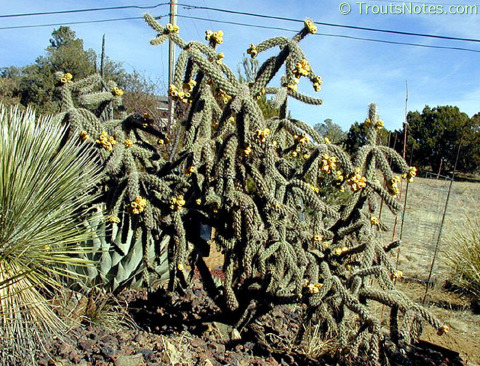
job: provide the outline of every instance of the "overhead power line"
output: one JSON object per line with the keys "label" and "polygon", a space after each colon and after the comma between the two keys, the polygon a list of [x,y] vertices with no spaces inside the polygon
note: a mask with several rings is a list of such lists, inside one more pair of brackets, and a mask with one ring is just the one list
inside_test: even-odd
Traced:
{"label": "overhead power line", "polygon": [[142,19],[144,18],[140,16],[138,17],[131,17],[119,18],[105,19],[85,21],[66,22],[60,23],[41,24],[31,25],[12,26],[4,27],[0,27],[0,30],[16,29],[33,28],[44,27],[59,26],[79,24],[97,23],[108,22],[120,21],[129,20]]}
{"label": "overhead power line", "polygon": [[[462,47],[457,47],[434,45],[428,45],[416,43],[386,40],[337,34],[321,33],[317,33],[316,35],[380,43],[396,45],[402,45],[419,47],[437,49],[453,50],[480,53],[480,50]],[[81,21],[56,23],[14,26],[0,27],[1,30],[31,28],[96,23],[144,19],[139,15],[138,17],[129,17]],[[379,31],[380,32],[429,37],[452,40],[460,40],[476,42],[480,42],[480,40],[434,35],[426,35],[418,33],[404,32],[385,30],[344,25],[330,23],[314,22],[319,25],[327,25],[342,28]],[[197,9],[217,11],[229,13],[249,16],[303,23],[303,20],[276,16],[266,15],[215,8],[203,6],[198,6],[178,4],[187,9]],[[218,23],[229,24],[239,26],[286,31],[289,32],[297,32],[297,30],[281,27],[269,26],[230,21],[224,21],[184,15],[178,15],[178,17]],[[55,14],[70,12],[79,12],[132,8],[149,9],[171,4],[169,3],[161,3],[156,5],[146,6],[127,6],[103,8],[69,10],[54,12],[15,14],[8,16],[13,16]],[[165,14],[156,18],[163,18],[169,14]]]}
{"label": "overhead power line", "polygon": [[14,14],[0,15],[0,19],[1,18],[24,17],[29,16],[52,15],[59,14],[76,13],[89,12],[110,10],[133,9],[152,9],[157,8],[161,6],[169,5],[171,3],[167,2],[165,3],[161,3],[154,5],[146,5],[142,6],[138,5],[120,6],[111,7],[93,8],[57,11],[43,12],[24,13]]}
{"label": "overhead power line", "polygon": [[[364,27],[341,24],[323,22],[319,21],[315,21],[316,25],[366,31],[393,34],[409,36],[424,37],[439,39],[480,43],[480,39],[458,37],[411,32],[384,29],[368,27]],[[0,15],[0,18],[25,17],[28,16],[51,15],[59,14],[76,13],[101,11],[110,10],[135,9],[153,9],[171,4],[168,2],[151,5],[133,5],[109,7],[92,8],[43,12],[38,12]],[[232,14],[255,17],[293,22],[299,23],[303,23],[304,20],[278,16],[248,12],[244,12],[232,10],[204,6],[200,6],[185,4],[177,4],[180,6],[190,9],[208,10]],[[3,27],[2,29],[15,29],[21,27]],[[46,25],[38,25],[41,26],[48,26]]]}
{"label": "overhead power line", "polygon": [[[376,28],[355,26],[340,24],[322,22],[318,21],[314,21],[316,25],[342,28],[358,30],[393,34],[409,36],[425,37],[448,40],[472,42],[480,43],[480,39],[457,37],[441,35],[435,35],[423,33],[409,32],[392,30]],[[184,8],[193,9],[209,10],[214,11],[232,14],[242,15],[267,19],[272,19],[292,22],[303,23],[305,20],[270,15],[236,11],[232,10],[208,7],[183,4],[178,4],[179,6],[183,6]]]}
{"label": "overhead power line", "polygon": [[[416,43],[405,42],[385,40],[369,38],[335,34],[323,33],[317,33],[313,36],[320,36],[333,37],[356,40],[397,45],[402,45],[438,49],[442,49],[480,53],[480,50],[473,49],[469,48],[457,47],[446,46],[428,45]],[[281,27],[258,25],[229,21],[224,21],[184,15],[176,15],[181,18],[185,18],[204,21],[226,24],[249,27],[267,29],[278,30],[290,32],[298,32],[298,28],[297,30]]]}

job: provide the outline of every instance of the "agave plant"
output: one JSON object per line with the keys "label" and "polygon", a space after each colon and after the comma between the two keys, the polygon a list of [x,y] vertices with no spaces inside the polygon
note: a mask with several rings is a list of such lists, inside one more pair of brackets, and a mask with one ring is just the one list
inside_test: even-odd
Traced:
{"label": "agave plant", "polygon": [[62,278],[76,276],[68,268],[74,265],[86,265],[86,260],[80,258],[81,252],[89,249],[78,247],[77,242],[87,241],[92,234],[81,224],[88,214],[85,210],[95,198],[91,191],[98,181],[97,166],[91,154],[76,142],[65,141],[66,128],[52,122],[50,117],[37,118],[31,109],[22,112],[15,108],[8,110],[0,104],[0,365],[35,365],[34,353],[47,337],[58,336],[64,331],[64,325],[57,316],[48,300],[62,285]]}
{"label": "agave plant", "polygon": [[123,91],[113,82],[104,80],[100,75],[96,74],[77,81],[70,73],[57,72],[56,77],[61,87],[62,101],[62,110],[55,118],[58,123],[69,125],[69,140],[80,142],[88,149],[96,154],[103,179],[98,186],[101,195],[92,209],[98,211],[96,219],[86,220],[85,224],[96,233],[91,241],[80,244],[95,248],[94,253],[84,256],[95,264],[85,268],[72,268],[72,270],[83,274],[83,280],[78,283],[86,291],[98,286],[110,292],[118,292],[127,287],[133,288],[159,280],[165,280],[168,276],[168,266],[166,246],[170,239],[170,234],[160,226],[166,216],[159,201],[165,197],[168,204],[172,189],[170,185],[184,186],[185,182],[179,177],[169,173],[159,147],[163,145],[166,137],[161,131],[154,127],[154,120],[147,114],[142,116],[135,114],[127,116],[119,108]]}

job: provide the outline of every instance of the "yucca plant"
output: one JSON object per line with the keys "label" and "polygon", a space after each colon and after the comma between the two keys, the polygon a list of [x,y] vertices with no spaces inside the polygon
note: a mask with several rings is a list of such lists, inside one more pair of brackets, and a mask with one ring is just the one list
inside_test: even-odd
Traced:
{"label": "yucca plant", "polygon": [[92,188],[98,183],[97,167],[92,155],[75,141],[65,141],[66,128],[52,122],[50,117],[37,118],[31,109],[21,112],[15,108],[8,110],[0,104],[0,365],[35,365],[35,353],[47,337],[60,336],[65,331],[62,321],[58,318],[49,302],[49,298],[62,287],[62,278],[76,276],[68,268],[73,265],[85,265],[86,261],[78,255],[89,249],[79,247],[76,243],[89,240],[91,233],[82,223],[88,214],[87,208],[93,200]]}

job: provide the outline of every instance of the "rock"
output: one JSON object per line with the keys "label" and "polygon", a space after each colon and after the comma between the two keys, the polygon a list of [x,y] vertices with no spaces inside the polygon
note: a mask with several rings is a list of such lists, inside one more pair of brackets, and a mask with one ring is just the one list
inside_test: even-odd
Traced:
{"label": "rock", "polygon": [[147,361],[152,359],[154,357],[155,353],[154,351],[147,349],[141,349],[137,352],[141,354],[142,354]]}
{"label": "rock", "polygon": [[167,364],[175,364],[179,362],[180,362],[180,355],[175,346],[166,339],[164,339],[165,347],[166,348],[161,357],[161,361],[165,362]]}
{"label": "rock", "polygon": [[134,339],[135,342],[142,346],[146,343],[147,340],[145,335],[141,333],[138,333]]}
{"label": "rock", "polygon": [[207,330],[203,334],[204,337],[208,339],[213,341],[228,342],[235,340],[240,340],[241,336],[237,329],[230,325],[218,322],[206,322]]}
{"label": "rock", "polygon": [[96,342],[94,342],[90,340],[84,340],[86,341],[81,341],[78,343],[79,347],[87,353],[92,353],[94,344]]}
{"label": "rock", "polygon": [[60,356],[65,357],[72,352],[75,348],[74,346],[68,343],[61,343],[60,347],[59,345],[58,353]]}
{"label": "rock", "polygon": [[68,356],[68,359],[72,361],[73,363],[78,364],[82,358],[82,357],[79,352],[75,349],[71,351]]}
{"label": "rock", "polygon": [[115,359],[114,364],[116,366],[146,366],[144,359],[142,354],[136,354],[134,355],[123,355],[119,356]]}
{"label": "rock", "polygon": [[215,344],[215,348],[217,353],[222,355],[225,354],[226,348],[224,344]]}
{"label": "rock", "polygon": [[116,352],[116,350],[112,347],[108,345],[106,345],[100,349],[101,353],[107,358],[112,358],[112,357]]}

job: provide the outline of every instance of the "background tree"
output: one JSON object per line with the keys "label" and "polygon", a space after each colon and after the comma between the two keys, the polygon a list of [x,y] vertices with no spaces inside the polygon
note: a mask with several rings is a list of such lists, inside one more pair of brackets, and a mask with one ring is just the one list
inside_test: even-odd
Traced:
{"label": "background tree", "polygon": [[[259,69],[259,65],[258,60],[254,58],[248,57],[244,53],[243,59],[237,70],[239,77],[239,81],[243,83],[246,82],[254,82]],[[263,113],[264,118],[278,117],[280,113],[280,109],[274,105],[273,101],[269,99],[268,100],[265,94],[258,96],[256,100],[259,106]]]}
{"label": "background tree", "polygon": [[342,130],[341,126],[335,123],[329,118],[325,119],[323,123],[314,124],[314,128],[322,137],[327,138],[333,143],[343,143],[347,136],[347,133]]}
{"label": "background tree", "polygon": [[[480,120],[478,115],[471,119],[456,106],[439,106],[432,108],[426,105],[422,112],[409,112],[407,116],[408,125],[407,138],[407,161],[411,161],[414,165],[435,171],[439,170],[440,166],[448,170],[453,169],[455,162],[459,145],[461,145],[461,152],[457,168],[462,171],[478,169],[480,161],[478,155],[479,124]],[[396,147],[397,151],[403,151],[403,139],[401,139]],[[403,135],[403,128],[400,132]]]}
{"label": "background tree", "polygon": [[[54,75],[57,71],[68,72],[72,74],[75,79],[82,79],[97,71],[96,61],[97,57],[93,49],[85,50],[83,40],[77,37],[75,32],[68,27],[60,27],[52,32],[50,44],[46,49],[46,54],[38,57],[33,64],[18,68],[14,66],[2,68],[0,74],[4,83],[8,83],[10,87],[8,91],[10,97],[17,96],[21,104],[25,106],[30,105],[36,108],[40,114],[51,114],[58,113],[60,109],[60,96],[55,84],[56,81]],[[122,68],[122,64],[111,60],[107,58],[104,66],[106,79],[115,81],[118,85],[123,85],[128,77],[128,73]],[[2,95],[2,99],[7,97]]]}
{"label": "background tree", "polygon": [[[356,151],[367,142],[367,134],[369,129],[368,124],[356,122],[352,124],[347,134],[344,142],[345,150],[350,154]],[[377,145],[388,145],[389,141],[389,131],[383,127],[377,130]]]}
{"label": "background tree", "polygon": [[476,113],[470,120],[469,129],[468,128],[469,133],[464,137],[464,143],[460,153],[459,160],[460,166],[467,171],[473,173],[478,173],[480,169],[480,113]]}
{"label": "background tree", "polygon": [[158,123],[161,119],[166,117],[166,112],[162,108],[168,103],[168,99],[160,97],[165,87],[162,80],[154,80],[146,75],[135,70],[131,73],[126,75],[125,79],[121,85],[122,85],[125,90],[122,101],[128,113],[137,113],[141,115],[147,113],[150,117],[152,119]]}
{"label": "background tree", "polygon": [[18,95],[17,88],[18,90],[17,84],[14,79],[4,77],[0,77],[0,102],[5,106],[9,106],[17,104],[20,102],[20,98]]}

